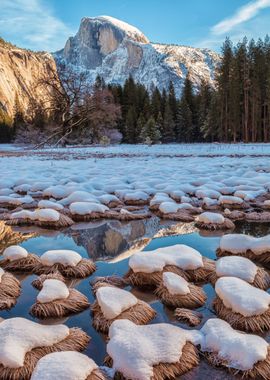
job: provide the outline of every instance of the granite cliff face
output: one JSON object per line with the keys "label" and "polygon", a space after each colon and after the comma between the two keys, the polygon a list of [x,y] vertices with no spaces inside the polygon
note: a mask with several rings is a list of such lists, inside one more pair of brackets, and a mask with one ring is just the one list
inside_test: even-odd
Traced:
{"label": "granite cliff face", "polygon": [[56,67],[54,59],[49,53],[35,53],[31,51],[18,48],[1,40],[0,43],[0,108],[9,115],[13,116],[16,96],[18,98],[21,109],[27,112],[30,100],[33,98],[38,102],[44,97],[44,89],[37,85],[41,79],[49,75],[50,71],[56,71]]}
{"label": "granite cliff face", "polygon": [[148,38],[136,28],[109,16],[101,16],[94,18],[83,18],[78,33],[73,37],[69,38],[63,50],[57,52],[53,55],[58,63],[63,62],[70,64],[77,70],[87,70],[89,74],[89,81],[93,83],[98,75],[102,76],[107,83],[123,84],[130,74],[137,81],[143,84],[149,89],[155,84],[161,90],[168,87],[170,80],[174,83],[177,95],[181,94],[185,78],[188,72],[196,90],[203,79],[214,86],[214,71],[220,59],[219,55],[212,50],[173,45],[154,44],[149,42]]}

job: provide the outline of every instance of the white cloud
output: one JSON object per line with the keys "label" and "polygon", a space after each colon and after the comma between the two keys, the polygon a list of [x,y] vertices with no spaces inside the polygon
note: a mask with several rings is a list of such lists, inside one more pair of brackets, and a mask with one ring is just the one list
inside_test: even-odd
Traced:
{"label": "white cloud", "polygon": [[226,36],[229,36],[232,41],[236,43],[244,38],[245,36],[249,39],[253,38],[256,39],[261,37],[262,39],[269,31],[269,15],[262,11],[265,9],[270,7],[270,0],[255,0],[257,1],[250,2],[236,10],[234,14],[230,17],[222,20],[212,27],[210,28],[209,33],[204,39],[196,43],[196,46],[202,47],[206,47],[214,49],[219,49],[224,41]]}
{"label": "white cloud", "polygon": [[259,11],[265,8],[270,7],[270,0],[256,0],[245,5],[238,9],[232,16],[221,21],[212,27],[211,32],[216,35],[224,34],[230,31],[237,26],[251,19],[257,15]]}
{"label": "white cloud", "polygon": [[19,46],[29,48],[35,50],[41,50],[54,51],[63,47],[65,42],[70,35],[74,34],[73,30],[66,25],[63,21],[55,16],[53,10],[41,0],[1,0],[0,23],[0,36]]}

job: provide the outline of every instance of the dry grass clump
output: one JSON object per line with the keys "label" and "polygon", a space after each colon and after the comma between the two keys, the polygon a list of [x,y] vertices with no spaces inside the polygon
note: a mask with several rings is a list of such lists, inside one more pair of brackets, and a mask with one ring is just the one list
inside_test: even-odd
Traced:
{"label": "dry grass clump", "polygon": [[100,287],[105,286],[114,286],[119,288],[123,288],[129,285],[128,281],[118,276],[107,276],[103,277],[95,277],[93,281],[91,281],[92,290],[95,294]]}
{"label": "dry grass clump", "polygon": [[[181,376],[195,367],[199,364],[199,357],[198,352],[195,346],[192,343],[188,342],[183,346],[182,354],[178,362],[174,363],[160,363],[153,366],[153,375],[150,380],[157,380],[174,379],[178,376]],[[122,373],[117,371],[114,377],[115,380],[127,380]],[[110,367],[113,367],[113,361],[111,357],[107,356],[105,360],[104,364]]]}
{"label": "dry grass clump", "polygon": [[162,282],[155,291],[155,293],[160,300],[166,305],[173,308],[185,308],[192,309],[200,307],[204,304],[207,298],[206,294],[202,288],[198,286],[192,284],[188,284],[188,286],[190,293],[184,295],[174,294],[170,294],[168,290]]}
{"label": "dry grass clump", "polygon": [[203,315],[200,313],[196,311],[184,308],[176,308],[174,312],[174,315],[178,321],[186,323],[193,327],[199,325],[201,322]]}
{"label": "dry grass clump", "polygon": [[18,297],[20,296],[21,292],[21,287],[20,283],[12,274],[8,273],[4,273],[2,276],[0,284],[0,310],[9,309],[13,307],[16,303]]}
{"label": "dry grass clump", "polygon": [[81,293],[75,289],[69,289],[69,294],[68,298],[64,299],[55,300],[47,303],[41,303],[37,301],[30,309],[30,314],[37,318],[42,319],[53,318],[51,319],[58,318],[62,318],[74,314],[79,313],[87,309],[90,305],[86,296]]}
{"label": "dry grass clump", "polygon": [[25,357],[24,366],[19,368],[12,368],[6,367],[2,364],[0,364],[0,376],[1,380],[30,380],[31,375],[33,371],[36,366],[39,359],[48,354],[53,352],[66,351],[77,351],[81,352],[86,348],[88,344],[90,339],[88,335],[79,328],[71,328],[69,336],[63,340],[51,346],[34,348],[34,349],[26,353]]}
{"label": "dry grass clump", "polygon": [[207,283],[211,273],[215,271],[215,264],[214,260],[203,257],[203,267],[197,269],[191,270],[184,270],[174,265],[168,265],[164,266],[163,271],[159,271],[151,273],[135,272],[130,268],[124,276],[124,280],[129,284],[140,288],[147,287],[157,287],[161,283],[163,274],[165,272],[171,272],[183,277],[186,280],[192,282]]}
{"label": "dry grass clump", "polygon": [[250,332],[258,332],[262,333],[262,332],[270,330],[270,308],[268,308],[266,312],[258,315],[250,316],[246,317],[239,313],[235,312],[231,309],[226,307],[217,295],[213,302],[213,306],[216,313],[218,317],[224,320],[230,324],[234,329]]}
{"label": "dry grass clump", "polygon": [[224,219],[224,223],[208,223],[197,221],[195,222],[195,226],[201,229],[212,230],[212,231],[221,230],[227,230],[225,229],[233,230],[235,227],[235,225],[230,219],[226,218]]}
{"label": "dry grass clump", "polygon": [[34,225],[42,228],[46,228],[51,229],[49,228],[58,229],[65,228],[69,227],[74,224],[74,222],[69,216],[59,213],[60,216],[58,221],[46,221],[34,220],[27,218],[18,218],[10,219],[10,215],[6,221],[6,224],[12,226],[21,226]]}
{"label": "dry grass clump", "polygon": [[59,264],[61,263],[54,263],[56,264],[50,266],[42,264],[40,261],[38,265],[37,265],[35,269],[35,273],[39,275],[44,274],[49,275],[47,274],[58,272],[63,276],[67,278],[85,278],[91,275],[96,269],[96,265],[89,259],[84,259],[84,258],[75,266]]}
{"label": "dry grass clump", "polygon": [[7,259],[2,259],[0,262],[0,267],[2,267],[5,271],[14,272],[25,272],[34,273],[36,268],[40,263],[40,260],[38,256],[34,254],[28,254],[28,256],[27,257],[18,259],[11,261]]}
{"label": "dry grass clump", "polygon": [[115,318],[113,319],[107,319],[104,315],[97,301],[96,301],[91,305],[91,309],[93,316],[93,323],[92,321],[93,326],[96,330],[107,334],[109,330],[110,325],[116,320],[121,319],[127,319],[134,323],[138,325],[144,325],[148,323],[156,316],[156,312],[144,301],[138,300],[137,304],[124,311]]}
{"label": "dry grass clump", "polygon": [[244,370],[244,371],[230,367],[230,364],[226,360],[219,358],[218,353],[214,352],[203,352],[202,354],[212,366],[217,367],[222,367],[229,371],[233,376],[239,376],[242,378],[257,380],[269,380],[270,376],[270,347],[269,345],[267,356],[265,360],[261,360],[254,364],[253,368],[248,370]]}

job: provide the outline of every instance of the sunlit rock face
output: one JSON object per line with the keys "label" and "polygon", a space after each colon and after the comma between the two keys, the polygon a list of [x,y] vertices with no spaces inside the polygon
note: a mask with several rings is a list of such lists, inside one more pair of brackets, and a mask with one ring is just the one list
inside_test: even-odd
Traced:
{"label": "sunlit rock face", "polygon": [[108,83],[123,84],[130,75],[138,82],[144,84],[150,91],[154,84],[161,90],[168,87],[170,80],[174,84],[177,95],[181,94],[185,78],[188,72],[196,90],[203,80],[214,86],[214,73],[220,58],[218,54],[210,50],[175,45],[159,44],[150,43],[146,36],[136,28],[121,21],[108,16],[103,16],[94,18],[83,18],[78,33],[73,37],[69,38],[63,50],[54,53],[57,63],[64,62],[73,65],[76,70],[81,71],[88,70],[89,80],[93,84],[98,74]]}
{"label": "sunlit rock face", "polygon": [[27,50],[19,48],[3,42],[0,42],[0,108],[9,115],[13,116],[16,100],[18,100],[20,108],[26,113],[33,98],[38,103],[45,97],[44,90],[39,84],[40,80],[49,76],[51,72],[56,73],[56,67],[54,59],[50,54],[45,52],[37,53]]}

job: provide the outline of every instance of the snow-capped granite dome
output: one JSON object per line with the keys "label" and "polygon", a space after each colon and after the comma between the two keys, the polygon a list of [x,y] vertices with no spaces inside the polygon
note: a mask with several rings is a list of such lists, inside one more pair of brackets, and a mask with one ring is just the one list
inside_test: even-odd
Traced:
{"label": "snow-capped granite dome", "polygon": [[109,16],[82,18],[78,33],[73,37],[69,38],[64,48],[54,54],[57,63],[64,62],[73,66],[75,70],[88,71],[90,84],[94,82],[98,74],[108,83],[115,83],[123,85],[127,78],[132,75],[135,81],[144,84],[149,90],[154,85],[161,89],[167,89],[171,80],[174,84],[177,96],[181,94],[185,78],[188,72],[195,88],[199,86],[202,80],[214,85],[214,71],[220,59],[218,54],[210,50],[175,45],[157,44],[150,43],[147,37],[139,30],[133,26]]}

